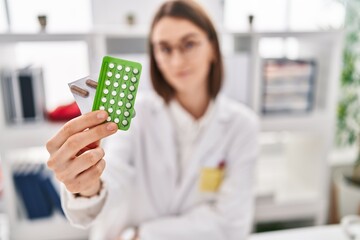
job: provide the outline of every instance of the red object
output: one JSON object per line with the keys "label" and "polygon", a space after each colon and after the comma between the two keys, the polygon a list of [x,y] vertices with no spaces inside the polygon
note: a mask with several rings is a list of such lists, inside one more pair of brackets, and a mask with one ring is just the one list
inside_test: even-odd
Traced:
{"label": "red object", "polygon": [[80,109],[79,108],[75,102],[72,103],[67,105],[63,105],[58,107],[54,110],[50,112],[48,112],[48,119],[51,121],[67,121],[72,119],[81,115]]}
{"label": "red object", "polygon": [[218,168],[221,170],[225,169],[226,165],[226,162],[227,161],[223,160],[219,163]]}

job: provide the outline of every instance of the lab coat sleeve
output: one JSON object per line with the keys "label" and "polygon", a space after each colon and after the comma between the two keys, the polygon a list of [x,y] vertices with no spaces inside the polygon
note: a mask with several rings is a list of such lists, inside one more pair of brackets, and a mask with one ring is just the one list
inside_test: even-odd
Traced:
{"label": "lab coat sleeve", "polygon": [[180,216],[164,218],[145,223],[140,226],[140,239],[145,240],[197,240],[201,239],[214,240],[245,240],[251,231],[253,221],[254,201],[254,175],[255,163],[258,153],[258,120],[254,115],[247,123],[239,125],[232,130],[237,134],[229,145],[227,160],[227,170],[226,175],[218,193],[217,200],[213,203],[205,203],[197,206]]}
{"label": "lab coat sleeve", "polygon": [[[101,178],[103,182],[103,189],[100,193],[100,195],[88,199],[84,198],[74,198],[63,186],[61,193],[62,206],[65,214],[69,221],[75,226],[82,228],[87,228],[92,225],[102,221],[107,218],[109,212],[114,212],[114,206],[118,206],[122,197],[126,196],[127,186],[131,186],[131,182],[133,178],[134,172],[131,162],[132,142],[132,137],[133,133],[130,131],[120,131],[116,134],[105,139],[103,145],[105,152],[106,167]],[[119,184],[108,184],[115,182]]]}
{"label": "lab coat sleeve", "polygon": [[75,197],[72,193],[68,191],[64,185],[61,185],[61,191],[62,207],[65,214],[72,224],[81,228],[87,227],[88,226],[80,223],[91,222],[95,215],[99,213],[101,208],[104,204],[107,192],[106,188],[102,189],[100,194],[90,198],[80,197]]}

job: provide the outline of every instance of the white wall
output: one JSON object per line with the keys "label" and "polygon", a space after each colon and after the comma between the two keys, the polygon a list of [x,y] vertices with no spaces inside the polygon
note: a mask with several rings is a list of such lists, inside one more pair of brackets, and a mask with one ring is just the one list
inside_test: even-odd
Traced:
{"label": "white wall", "polygon": [[[11,23],[11,30],[21,32],[36,32],[40,30],[40,28],[37,17],[39,15],[47,14],[47,30],[52,32],[56,31],[58,32],[85,31],[91,29],[91,7],[90,0],[50,0],[52,1],[44,0],[8,0]],[[2,16],[1,7],[0,3],[0,19]]]}
{"label": "white wall", "polygon": [[[137,28],[140,28],[145,30],[149,28],[151,19],[162,0],[133,0],[129,1],[119,0],[92,0],[93,22],[95,27],[102,27],[106,26],[119,27],[126,25],[126,15],[129,13],[134,13],[136,18],[136,24]],[[113,10],[116,9],[116,11]]]}
{"label": "white wall", "polygon": [[[136,27],[145,31],[149,29],[153,16],[160,5],[165,0],[134,0],[130,1],[118,0],[92,0],[93,22],[95,27],[118,27],[121,31],[120,27],[126,25],[126,15],[131,12],[135,14],[136,18]],[[198,0],[199,3],[204,6],[204,7],[211,17],[217,26],[222,25],[222,0]]]}

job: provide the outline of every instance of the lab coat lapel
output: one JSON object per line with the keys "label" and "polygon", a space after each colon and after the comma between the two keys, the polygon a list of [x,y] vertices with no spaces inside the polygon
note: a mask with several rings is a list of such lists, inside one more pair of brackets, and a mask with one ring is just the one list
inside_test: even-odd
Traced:
{"label": "lab coat lapel", "polygon": [[176,180],[177,169],[176,158],[174,154],[176,151],[175,130],[172,123],[168,111],[163,111],[157,115],[159,124],[153,129],[161,128],[160,132],[155,130],[157,137],[157,143],[161,151],[164,155],[160,158],[162,162],[167,169],[169,174],[174,177],[174,184],[176,183],[175,178]]}
{"label": "lab coat lapel", "polygon": [[[174,129],[169,116],[169,113],[165,110],[166,108],[162,105],[157,108],[153,111],[152,116],[156,121],[148,121],[154,124],[150,126],[151,131],[150,134],[153,141],[151,145],[152,156],[157,156],[156,159],[151,159],[151,168],[157,168],[156,173],[164,173],[164,174],[153,179],[163,179],[160,181],[157,180],[151,183],[152,188],[149,192],[157,194],[151,194],[159,213],[165,213],[169,211],[170,205],[164,206],[165,202],[171,204],[171,200],[174,196],[174,192],[168,192],[171,191],[175,191],[177,172],[176,159],[174,153],[176,151],[176,147],[174,135]],[[164,190],[166,191],[158,191],[158,189]],[[152,177],[148,180],[151,181]]]}
{"label": "lab coat lapel", "polygon": [[[219,97],[218,101],[215,102],[214,111],[215,116],[213,116],[209,123],[204,128],[200,139],[198,139],[198,144],[191,159],[190,158],[191,165],[187,171],[185,172],[180,185],[176,194],[176,197],[173,206],[175,211],[179,211],[189,195],[193,186],[200,174],[201,166],[203,162],[207,160],[207,157],[213,148],[216,148],[216,146],[219,142],[219,138],[220,138],[224,130],[226,123],[228,119],[228,114],[225,108],[221,111],[219,111],[223,106],[222,99]],[[217,113],[221,113],[218,115]]]}

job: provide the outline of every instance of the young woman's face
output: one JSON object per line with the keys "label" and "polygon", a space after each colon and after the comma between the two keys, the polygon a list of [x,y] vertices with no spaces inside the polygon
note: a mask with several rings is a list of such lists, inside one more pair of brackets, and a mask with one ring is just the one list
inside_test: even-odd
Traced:
{"label": "young woman's face", "polygon": [[185,19],[169,17],[163,17],[154,27],[151,41],[154,48],[154,53],[156,62],[165,79],[175,90],[176,94],[193,92],[195,93],[202,90],[207,87],[208,81],[208,76],[211,63],[214,58],[213,47],[205,32],[191,22]]}

